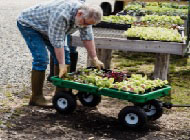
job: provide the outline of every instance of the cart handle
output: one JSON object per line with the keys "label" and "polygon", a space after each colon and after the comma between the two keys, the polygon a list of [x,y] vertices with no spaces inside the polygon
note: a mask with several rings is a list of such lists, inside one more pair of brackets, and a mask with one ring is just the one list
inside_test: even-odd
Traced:
{"label": "cart handle", "polygon": [[162,104],[162,106],[168,109],[171,109],[173,107],[190,107],[190,104],[183,104],[185,105],[180,104],[176,105],[178,104],[166,103],[166,102]]}

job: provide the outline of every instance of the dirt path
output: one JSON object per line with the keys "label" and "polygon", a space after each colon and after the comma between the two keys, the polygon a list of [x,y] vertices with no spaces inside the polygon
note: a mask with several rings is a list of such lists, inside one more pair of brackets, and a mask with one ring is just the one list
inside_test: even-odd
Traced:
{"label": "dirt path", "polygon": [[[111,140],[132,140],[136,139],[141,140],[190,140],[190,111],[186,109],[181,110],[173,108],[172,110],[165,110],[163,116],[159,119],[153,122],[148,122],[148,126],[142,130],[138,131],[131,130],[127,130],[121,127],[118,122],[117,117],[120,110],[124,107],[131,104],[120,100],[103,97],[101,103],[95,108],[90,108],[82,106],[78,100],[77,108],[72,114],[63,116],[64,115],[59,114],[53,109],[47,109],[36,107],[31,107],[27,105],[29,98],[29,90],[30,89],[26,90],[16,95],[9,96],[4,102],[3,106],[0,110],[1,121],[0,126],[0,137],[3,140],[11,139],[9,140],[45,140],[55,140],[68,139],[77,140],[92,139],[98,140],[102,139]],[[44,89],[46,93],[52,90],[51,84],[47,84],[45,89]]]}

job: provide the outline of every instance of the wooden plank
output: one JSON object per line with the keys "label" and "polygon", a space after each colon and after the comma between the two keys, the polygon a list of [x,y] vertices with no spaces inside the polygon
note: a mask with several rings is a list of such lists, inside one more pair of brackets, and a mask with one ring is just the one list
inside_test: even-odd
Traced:
{"label": "wooden plank", "polygon": [[[168,42],[152,41],[134,40],[128,40],[124,38],[109,38],[99,37],[95,37],[95,43],[97,48],[108,49],[112,49],[128,51],[139,52],[146,52],[159,53],[163,53],[180,55],[184,55],[184,53],[186,49],[186,45],[182,43]],[[83,46],[83,44],[81,41],[79,36],[73,36],[72,45],[75,46]]]}

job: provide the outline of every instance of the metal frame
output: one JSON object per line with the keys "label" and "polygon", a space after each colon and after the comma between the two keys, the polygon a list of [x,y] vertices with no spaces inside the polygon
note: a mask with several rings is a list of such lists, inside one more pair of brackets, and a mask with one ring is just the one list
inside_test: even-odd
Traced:
{"label": "metal frame", "polygon": [[189,45],[190,37],[190,0],[189,1],[189,2],[188,6],[189,4],[188,9],[187,23],[187,37],[186,44],[187,48],[186,55],[189,55],[190,53],[190,43]]}
{"label": "metal frame", "polygon": [[190,24],[189,21],[190,23],[190,0],[189,2],[188,10],[187,23],[187,40],[186,44],[188,45],[190,40],[190,26],[189,28]]}

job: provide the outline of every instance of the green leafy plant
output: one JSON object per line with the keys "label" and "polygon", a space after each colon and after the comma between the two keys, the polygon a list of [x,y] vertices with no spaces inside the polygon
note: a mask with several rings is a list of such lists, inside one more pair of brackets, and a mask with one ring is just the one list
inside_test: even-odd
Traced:
{"label": "green leafy plant", "polygon": [[159,27],[132,27],[134,28],[129,28],[128,30],[124,32],[124,36],[128,38],[138,38],[142,40],[156,40],[163,41],[178,42],[182,42],[183,40],[182,36],[181,36],[177,30],[170,29]]}
{"label": "green leafy plant", "polygon": [[155,15],[147,15],[141,18],[141,22],[143,22],[149,25],[152,24],[157,24],[165,26],[168,25],[172,26],[171,25],[173,24],[180,25],[184,24],[184,21],[178,16],[171,16],[161,15],[163,16]]}
{"label": "green leafy plant", "polygon": [[122,16],[116,16],[112,15],[110,16],[105,16],[103,17],[103,21],[109,22],[112,23],[129,24],[130,24],[134,23],[137,19],[134,17],[128,15]]}
{"label": "green leafy plant", "polygon": [[162,15],[175,16],[179,16],[183,19],[187,19],[188,9],[188,5],[179,5],[176,3],[164,3],[152,2],[148,2],[144,4],[146,6],[144,6],[141,4],[134,4],[132,3],[124,7],[124,13],[128,15],[134,16],[138,16],[153,15]]}

